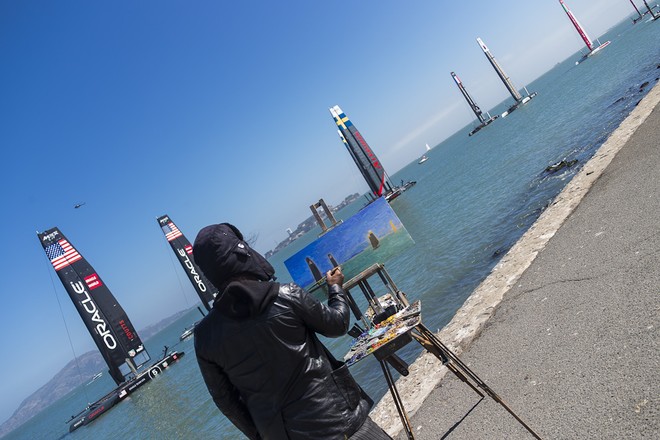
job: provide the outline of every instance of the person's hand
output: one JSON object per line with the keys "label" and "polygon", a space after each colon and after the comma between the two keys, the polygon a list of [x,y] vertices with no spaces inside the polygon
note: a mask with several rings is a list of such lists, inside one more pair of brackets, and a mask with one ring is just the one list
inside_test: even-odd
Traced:
{"label": "person's hand", "polygon": [[326,273],[326,278],[328,286],[336,284],[338,284],[341,288],[344,280],[344,275],[341,270],[342,269],[338,266],[337,266]]}

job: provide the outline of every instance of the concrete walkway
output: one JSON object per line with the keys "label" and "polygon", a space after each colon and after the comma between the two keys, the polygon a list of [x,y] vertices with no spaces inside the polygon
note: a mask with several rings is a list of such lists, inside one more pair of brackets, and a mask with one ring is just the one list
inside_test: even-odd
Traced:
{"label": "concrete walkway", "polygon": [[[530,229],[493,270],[438,337],[448,345],[544,439],[660,439],[660,356],[658,337],[660,322],[660,137],[660,85],[656,85]],[[439,365],[435,358],[425,353],[411,367],[411,374],[397,382],[414,427],[416,439],[524,439],[533,438],[501,406],[488,397],[479,403],[478,395]],[[404,440],[401,425],[388,393],[372,413],[372,417],[392,435]]]}

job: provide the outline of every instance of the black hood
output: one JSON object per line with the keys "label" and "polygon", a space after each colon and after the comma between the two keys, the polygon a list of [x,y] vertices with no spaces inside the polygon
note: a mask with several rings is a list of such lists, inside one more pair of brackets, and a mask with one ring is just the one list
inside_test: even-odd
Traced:
{"label": "black hood", "polygon": [[279,292],[279,283],[250,280],[231,281],[214,303],[214,308],[218,310],[222,315],[238,320],[245,319],[260,315],[275,299]]}
{"label": "black hood", "polygon": [[274,273],[274,269],[262,255],[255,251],[244,241],[241,232],[233,225],[226,223],[206,226],[198,234],[193,245],[193,256],[196,263],[207,278],[222,292],[230,281],[238,276],[242,276],[264,281],[272,280]]}

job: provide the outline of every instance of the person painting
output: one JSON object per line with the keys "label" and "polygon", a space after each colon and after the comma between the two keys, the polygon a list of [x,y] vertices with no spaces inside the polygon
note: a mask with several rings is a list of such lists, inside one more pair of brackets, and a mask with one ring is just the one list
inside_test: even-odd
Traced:
{"label": "person painting", "polygon": [[211,311],[195,328],[195,351],[201,373],[213,401],[224,415],[249,439],[283,440],[288,439],[333,439],[374,440],[392,439],[367,416],[373,403],[352,378],[346,366],[336,360],[317,338],[317,333],[331,338],[345,335],[349,327],[350,315],[346,295],[342,288],[344,277],[338,267],[327,273],[329,298],[326,306],[296,284],[282,284],[275,282],[274,269],[263,256],[251,249],[236,226],[223,223],[205,227],[197,234],[193,249],[194,260],[204,274],[219,290]]}

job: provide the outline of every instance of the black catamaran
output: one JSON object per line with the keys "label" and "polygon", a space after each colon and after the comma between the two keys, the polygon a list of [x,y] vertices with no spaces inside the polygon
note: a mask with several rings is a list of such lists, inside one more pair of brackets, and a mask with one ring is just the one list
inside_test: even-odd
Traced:
{"label": "black catamaran", "polygon": [[145,366],[150,358],[138,334],[125,312],[96,271],[66,238],[58,228],[53,228],[37,234],[47,256],[109,368],[109,373],[118,386],[109,393],[71,418],[69,430],[73,431],[79,427],[90,423],[140,387],[162,372],[163,370],[183,356],[183,352],[165,352],[162,359],[149,366]]}
{"label": "black catamaran", "polygon": [[166,214],[157,219],[159,225],[176,256],[182,266],[206,310],[210,311],[212,302],[218,293],[217,289],[202,273],[193,260],[192,255],[193,249],[191,244],[170,218]]}
{"label": "black catamaran", "polygon": [[479,120],[479,125],[469,132],[469,136],[471,136],[480,130],[494,121],[498,116],[491,116],[487,111],[485,116],[480,108],[472,98],[467,91],[460,79],[455,72],[451,72],[451,75],[467,102],[471,109]]}
{"label": "black catamaran", "polygon": [[404,191],[415,184],[413,180],[399,186],[394,186],[390,181],[389,177],[378,158],[354,125],[338,105],[329,109],[332,116],[338,128],[339,135],[370,189],[370,195],[372,200],[383,197],[390,201],[397,197]]}

